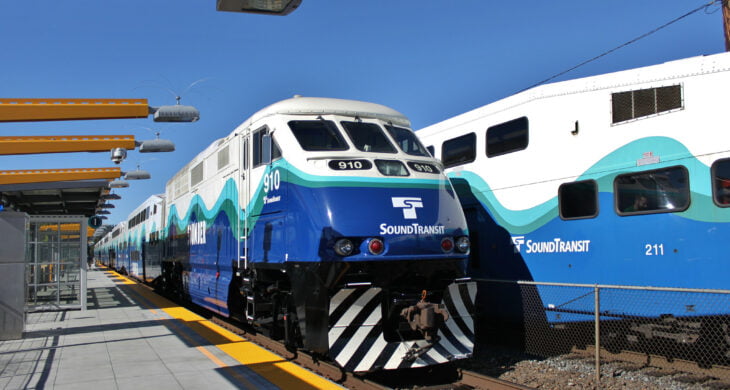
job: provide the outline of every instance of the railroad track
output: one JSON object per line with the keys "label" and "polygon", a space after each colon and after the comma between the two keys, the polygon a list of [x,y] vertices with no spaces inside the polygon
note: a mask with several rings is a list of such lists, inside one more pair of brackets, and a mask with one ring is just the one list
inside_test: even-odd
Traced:
{"label": "railroad track", "polygon": [[[211,319],[214,323],[247,339],[277,354],[282,357],[346,387],[353,390],[376,390],[389,389],[391,388],[364,377],[348,372],[326,361],[320,360],[313,356],[301,351],[291,351],[283,343],[273,340],[262,334],[246,330],[226,319],[213,315]],[[448,383],[425,386],[420,386],[417,388],[423,390],[458,389],[512,390],[527,390],[531,388],[466,370],[459,369],[459,378],[455,381]]]}
{"label": "railroad track", "polygon": [[[694,375],[698,378],[715,378],[730,383],[730,366],[718,365],[713,365],[710,367],[700,367],[697,362],[693,361],[676,358],[669,359],[660,355],[625,350],[620,352],[611,352],[601,348],[600,353],[601,361],[612,362],[626,362],[645,367],[653,367],[662,370],[680,372]],[[574,348],[573,353],[590,357],[595,357],[595,347],[588,346],[584,349]]]}

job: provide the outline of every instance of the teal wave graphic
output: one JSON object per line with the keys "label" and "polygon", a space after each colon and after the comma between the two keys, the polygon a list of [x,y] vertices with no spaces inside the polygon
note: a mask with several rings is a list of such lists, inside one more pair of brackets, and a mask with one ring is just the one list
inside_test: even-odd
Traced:
{"label": "teal wave graphic", "polygon": [[[627,173],[664,168],[679,165],[685,166],[690,174],[690,189],[691,203],[689,209],[683,212],[674,214],[692,220],[707,222],[727,221],[730,217],[730,209],[726,208],[722,209],[715,207],[712,201],[712,188],[710,168],[693,156],[687,148],[677,140],[667,137],[646,137],[620,147],[599,160],[576,179],[576,181],[592,179],[597,182],[599,192],[613,194],[614,180],[617,174]],[[491,214],[495,221],[513,234],[526,234],[532,232],[558,217],[557,185],[554,197],[527,210],[512,210],[505,207],[497,200],[492,189],[483,177],[474,172],[463,170],[448,174],[460,198],[474,196]],[[648,165],[637,166],[637,161],[643,158],[648,151],[661,162]],[[611,210],[603,210],[600,212],[614,212]]]}

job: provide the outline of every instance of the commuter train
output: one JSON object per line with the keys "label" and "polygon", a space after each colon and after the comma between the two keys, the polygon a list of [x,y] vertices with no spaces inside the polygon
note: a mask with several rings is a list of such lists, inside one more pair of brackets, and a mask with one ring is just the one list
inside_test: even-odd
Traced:
{"label": "commuter train", "polygon": [[164,196],[153,196],[116,229],[100,240],[95,250],[100,260],[153,283],[159,290],[224,315],[251,323],[294,346],[330,357],[348,371],[364,372],[435,365],[471,356],[474,344],[473,308],[477,285],[464,276],[470,247],[465,219],[455,192],[438,161],[430,156],[412,131],[408,119],[393,109],[377,104],[339,99],[296,97],[273,104],[252,116],[226,137],[217,140],[180,170],[167,184]]}
{"label": "commuter train", "polygon": [[[539,312],[548,329],[564,329],[566,325],[588,324],[595,318],[593,289],[563,287],[526,283],[521,287],[496,281],[524,281],[594,285],[649,286],[730,290],[727,238],[730,234],[730,133],[723,118],[730,81],[730,53],[685,59],[641,68],[539,86],[416,131],[417,135],[434,156],[439,156],[458,194],[467,220],[472,244],[469,274],[480,281],[477,304],[496,325],[517,328],[529,326],[531,313]],[[727,354],[730,337],[730,295],[718,294],[712,302],[700,294],[605,289],[599,300],[602,321],[626,321],[627,334],[617,336],[627,342],[660,337],[682,343],[692,343],[710,334]]]}

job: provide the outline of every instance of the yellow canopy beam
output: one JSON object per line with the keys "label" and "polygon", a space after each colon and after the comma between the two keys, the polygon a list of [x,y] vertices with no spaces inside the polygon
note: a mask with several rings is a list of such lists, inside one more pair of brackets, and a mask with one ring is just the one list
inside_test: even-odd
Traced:
{"label": "yellow canopy beam", "polygon": [[123,148],[131,150],[135,148],[135,140],[133,135],[111,135],[107,136],[101,135],[83,135],[79,136],[4,136],[0,137],[0,155],[36,154],[47,153],[84,152],[96,152],[109,151],[114,148]]}
{"label": "yellow canopy beam", "polygon": [[147,99],[68,99],[36,98],[1,98],[0,103],[0,122],[39,121],[70,120],[103,119],[144,118],[149,115],[149,108]]}
{"label": "yellow canopy beam", "polygon": [[25,170],[6,170],[0,171],[0,185],[47,182],[70,181],[83,180],[106,179],[110,180],[119,178],[122,174],[121,169],[117,167],[111,168],[91,168],[69,169],[47,169]]}

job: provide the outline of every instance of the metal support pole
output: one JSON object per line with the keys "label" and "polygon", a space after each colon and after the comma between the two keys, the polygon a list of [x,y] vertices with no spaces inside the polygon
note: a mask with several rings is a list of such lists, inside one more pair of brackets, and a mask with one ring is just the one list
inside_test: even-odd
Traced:
{"label": "metal support pole", "polygon": [[81,308],[82,312],[87,310],[87,275],[88,257],[87,229],[88,223],[86,218],[80,218],[80,244],[81,248],[80,259],[80,286],[79,291]]}
{"label": "metal support pole", "polygon": [[594,296],[595,300],[594,305],[595,310],[594,314],[595,318],[594,322],[595,324],[595,374],[596,389],[600,389],[600,379],[601,375],[600,370],[600,307],[600,289],[597,284],[594,288]]}

